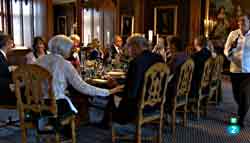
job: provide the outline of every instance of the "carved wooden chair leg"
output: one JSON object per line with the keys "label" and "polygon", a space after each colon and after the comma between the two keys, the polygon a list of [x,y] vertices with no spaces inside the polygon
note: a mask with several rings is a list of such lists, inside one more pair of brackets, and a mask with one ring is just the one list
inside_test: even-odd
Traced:
{"label": "carved wooden chair leg", "polygon": [[172,112],[172,136],[175,136],[176,132],[176,109],[173,109]]}
{"label": "carved wooden chair leg", "polygon": [[183,120],[183,126],[186,127],[187,123],[187,104],[185,104],[184,107]]}
{"label": "carved wooden chair leg", "polygon": [[56,142],[56,143],[60,143],[60,134],[57,132],[55,136]]}
{"label": "carved wooden chair leg", "polygon": [[115,141],[115,135],[116,137],[115,133],[115,129],[112,127],[112,143],[115,143],[116,139]]}
{"label": "carved wooden chair leg", "polygon": [[209,99],[209,97],[205,99],[206,101],[205,100],[204,112],[204,116],[207,116],[208,110],[208,105],[210,97]]}
{"label": "carved wooden chair leg", "polygon": [[136,136],[135,143],[141,143],[141,125],[139,123],[137,126],[136,132]]}
{"label": "carved wooden chair leg", "polygon": [[197,103],[197,119],[199,122],[200,118],[200,98]]}
{"label": "carved wooden chair leg", "polygon": [[162,142],[162,138],[163,126],[163,117],[160,118],[159,130],[158,139],[158,143],[161,143]]}
{"label": "carved wooden chair leg", "polygon": [[[22,139],[22,143],[27,143],[27,129],[25,127],[21,126],[21,131],[22,129],[21,134],[22,138],[21,136]],[[21,125],[22,125],[22,124],[21,123]]]}
{"label": "carved wooden chair leg", "polygon": [[76,143],[76,138],[75,129],[76,131],[75,126],[75,118],[73,118],[71,122],[72,138],[72,143]]}

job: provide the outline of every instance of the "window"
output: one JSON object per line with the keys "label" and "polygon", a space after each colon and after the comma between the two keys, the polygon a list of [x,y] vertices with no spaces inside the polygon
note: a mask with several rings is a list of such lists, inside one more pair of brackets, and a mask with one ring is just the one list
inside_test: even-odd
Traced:
{"label": "window", "polygon": [[30,1],[27,3],[24,1],[12,0],[12,5],[13,23],[13,37],[16,45],[21,46],[25,46],[30,47],[32,42],[33,35],[33,30],[32,11],[32,4]]}
{"label": "window", "polygon": [[92,25],[91,27],[92,23],[91,21],[92,17],[92,13],[91,12],[93,11],[85,9],[83,11],[83,22],[84,20],[83,29],[84,29],[83,36],[84,37],[83,40],[84,46],[88,46],[86,45],[92,41],[92,37],[91,33]]}
{"label": "window", "polygon": [[0,0],[0,31],[3,32],[7,33],[7,13],[6,6],[7,8],[5,0]]}
{"label": "window", "polygon": [[110,11],[98,11],[95,9],[83,9],[82,12],[82,19],[83,27],[82,31],[83,35],[83,40],[84,46],[88,46],[86,45],[91,42],[93,38],[97,38],[101,42],[103,46],[109,46],[111,43],[113,39],[112,37],[114,36],[114,16],[112,12]]}
{"label": "window", "polygon": [[7,34],[13,35],[14,41],[17,46],[22,46],[31,47],[34,35],[40,36],[42,35],[46,35],[47,17],[47,2],[43,0],[0,0],[0,32],[9,33]]}

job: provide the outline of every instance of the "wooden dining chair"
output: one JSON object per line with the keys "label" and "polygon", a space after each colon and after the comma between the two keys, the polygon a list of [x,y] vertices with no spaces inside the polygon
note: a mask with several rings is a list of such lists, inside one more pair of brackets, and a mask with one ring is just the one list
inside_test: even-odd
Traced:
{"label": "wooden dining chair", "polygon": [[209,99],[209,103],[218,104],[219,102],[219,98],[223,98],[221,97],[222,95],[222,88],[221,90],[222,76],[223,69],[224,57],[222,55],[218,55],[214,60],[214,63],[212,72],[213,74],[211,76],[211,91],[212,89],[211,97]]}
{"label": "wooden dining chair", "polygon": [[[200,115],[201,111],[206,114],[207,106],[207,101],[204,100],[207,100],[210,96],[211,98],[212,90],[210,84],[211,86],[211,77],[213,69],[214,59],[211,57],[207,59],[204,65],[202,77],[200,82],[198,91],[198,95],[193,96],[195,97],[189,99],[189,102],[194,105],[192,109],[192,110],[196,110],[197,120],[201,119],[200,118]],[[205,104],[201,106],[201,102]],[[202,110],[199,110],[201,109],[202,107]]]}
{"label": "wooden dining chair", "polygon": [[191,87],[192,75],[193,77],[194,64],[193,60],[191,58],[187,60],[181,67],[179,75],[178,80],[176,91],[177,91],[176,94],[172,100],[171,98],[172,110],[172,132],[173,136],[175,135],[176,131],[176,112],[183,112],[183,125],[186,126],[187,122],[187,111],[188,99],[188,95]]}
{"label": "wooden dining chair", "polygon": [[[146,137],[142,137],[142,126],[146,124],[152,123],[156,123],[159,125],[158,132],[157,142],[160,143],[162,142],[163,119],[164,110],[165,94],[166,96],[167,85],[170,71],[167,65],[162,63],[157,63],[153,65],[152,65],[147,71],[144,76],[144,81],[139,103],[138,105],[138,109],[134,109],[139,111],[135,121],[132,124],[136,127],[136,131],[134,136],[135,138],[135,142],[137,143],[141,143],[142,140],[154,140],[156,143],[155,138]],[[116,130],[112,125],[112,142],[114,143],[118,139],[122,140],[123,139],[128,139],[126,135],[118,136],[116,132]],[[145,107],[150,107],[154,110],[152,112],[148,113],[145,111]]]}
{"label": "wooden dining chair", "polygon": [[[57,112],[57,108],[56,99],[53,92],[52,87],[52,76],[49,71],[37,65],[20,65],[13,73],[13,80],[15,84],[15,94],[17,98],[17,109],[19,113],[22,140],[22,143],[27,143],[27,129],[31,128],[35,128],[37,132],[37,140],[40,133],[54,133],[56,136],[56,143],[60,143],[60,138],[59,129],[66,124],[70,124],[72,129],[72,142],[74,143],[76,142],[75,133],[75,116],[73,115],[66,116],[64,117],[58,116]],[[56,122],[55,125],[51,125],[54,129],[47,131],[46,130],[41,132],[38,128],[38,120],[42,118],[47,118]],[[43,94],[43,89],[45,85],[48,86],[47,97],[45,98]],[[25,89],[24,94],[21,94],[20,89],[23,84]]]}

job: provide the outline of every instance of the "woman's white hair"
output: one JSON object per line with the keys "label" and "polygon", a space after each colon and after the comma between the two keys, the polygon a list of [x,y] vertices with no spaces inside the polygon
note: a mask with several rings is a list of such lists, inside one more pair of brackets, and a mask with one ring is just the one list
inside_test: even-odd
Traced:
{"label": "woman's white hair", "polygon": [[49,41],[48,45],[49,49],[50,50],[52,54],[58,54],[64,57],[64,58],[68,58],[70,56],[72,47],[73,47],[73,41],[71,39],[64,35],[57,35],[53,37],[49,40]]}

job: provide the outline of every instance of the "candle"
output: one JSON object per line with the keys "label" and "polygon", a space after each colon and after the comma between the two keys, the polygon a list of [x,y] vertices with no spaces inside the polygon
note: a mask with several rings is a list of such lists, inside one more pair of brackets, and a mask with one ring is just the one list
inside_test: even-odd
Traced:
{"label": "candle", "polygon": [[101,38],[100,37],[100,26],[97,26],[97,39]]}
{"label": "candle", "polygon": [[145,34],[141,34],[143,35],[141,36],[145,38]]}
{"label": "candle", "polygon": [[91,41],[91,35],[89,31],[88,34],[88,38],[87,42],[90,43]]}
{"label": "candle", "polygon": [[110,33],[111,32],[107,31],[107,43],[109,46],[110,42]]}
{"label": "candle", "polygon": [[157,34],[157,36],[156,41],[158,45],[159,43],[159,34]]}
{"label": "candle", "polygon": [[150,30],[148,32],[148,39],[151,43],[153,40],[153,32],[154,31]]}

